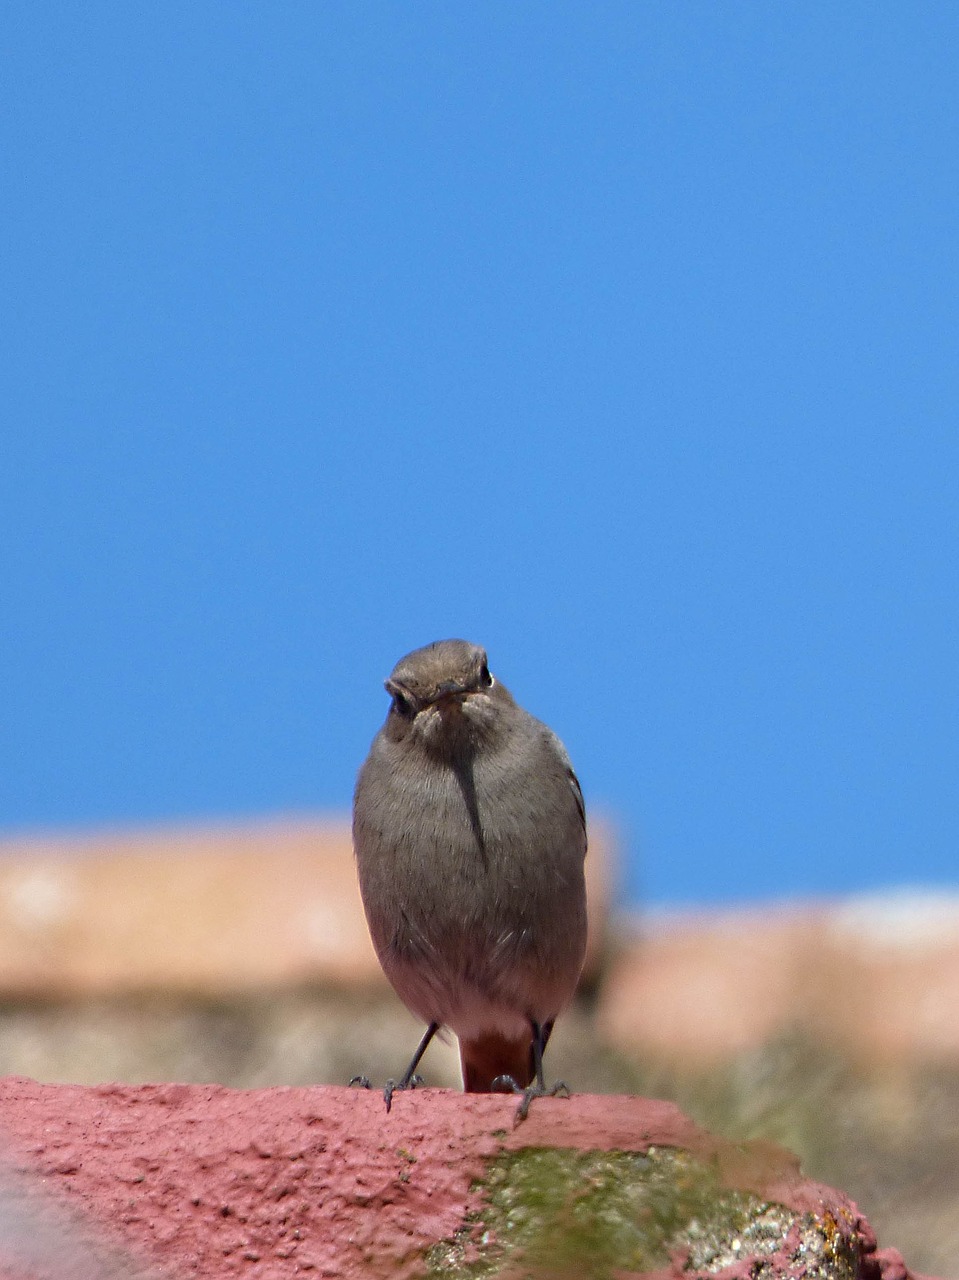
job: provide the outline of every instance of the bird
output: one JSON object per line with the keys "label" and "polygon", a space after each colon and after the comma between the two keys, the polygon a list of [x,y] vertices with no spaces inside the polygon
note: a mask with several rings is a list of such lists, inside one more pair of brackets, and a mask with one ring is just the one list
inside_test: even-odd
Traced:
{"label": "bird", "polygon": [[391,699],[388,713],[358,774],[353,805],[353,839],[361,896],[376,955],[396,994],[427,1028],[405,1074],[383,1090],[388,1112],[395,1092],[423,1083],[415,1071],[435,1033],[452,1032],[458,1038],[464,1092],[507,1091],[522,1095],[516,1118],[525,1119],[533,1098],[570,1091],[563,1082],[546,1087],[542,1058],[556,1018],[572,1002],[585,957],[587,920],[584,866],[588,843],[582,790],[562,742],[550,728],[523,709],[490,670],[485,648],[459,638],[431,642],[399,659],[384,686]]}

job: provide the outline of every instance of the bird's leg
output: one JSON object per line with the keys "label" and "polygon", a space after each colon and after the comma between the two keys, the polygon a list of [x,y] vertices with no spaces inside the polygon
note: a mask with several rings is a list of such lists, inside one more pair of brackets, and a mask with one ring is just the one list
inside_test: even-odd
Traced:
{"label": "bird's leg", "polygon": [[568,1098],[571,1092],[565,1082],[558,1081],[548,1088],[545,1083],[543,1067],[543,1055],[545,1040],[548,1036],[551,1024],[545,1028],[535,1021],[531,1019],[533,1060],[535,1076],[534,1082],[524,1088],[520,1087],[511,1075],[498,1076],[492,1083],[493,1091],[512,1092],[523,1096],[516,1113],[515,1124],[525,1120],[528,1114],[531,1103],[534,1098],[563,1095]]}
{"label": "bird's leg", "polygon": [[387,1112],[391,1111],[392,1099],[394,1092],[414,1088],[423,1081],[416,1073],[416,1069],[423,1055],[439,1027],[438,1022],[431,1022],[428,1027],[402,1079],[398,1082],[388,1080],[384,1089],[384,1097]]}

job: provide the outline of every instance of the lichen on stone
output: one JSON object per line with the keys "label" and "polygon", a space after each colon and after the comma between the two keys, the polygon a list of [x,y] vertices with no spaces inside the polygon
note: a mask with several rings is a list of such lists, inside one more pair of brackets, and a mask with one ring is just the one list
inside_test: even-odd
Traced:
{"label": "lichen on stone", "polygon": [[494,1158],[480,1187],[484,1207],[455,1236],[434,1246],[427,1255],[428,1276],[468,1280],[486,1280],[503,1274],[609,1280],[617,1273],[654,1271],[677,1265],[685,1277],[707,1277],[742,1262],[756,1280],[802,1274],[810,1280],[856,1280],[856,1250],[832,1220],[829,1224],[723,1185],[716,1169],[681,1150],[654,1147],[643,1153],[527,1148]]}

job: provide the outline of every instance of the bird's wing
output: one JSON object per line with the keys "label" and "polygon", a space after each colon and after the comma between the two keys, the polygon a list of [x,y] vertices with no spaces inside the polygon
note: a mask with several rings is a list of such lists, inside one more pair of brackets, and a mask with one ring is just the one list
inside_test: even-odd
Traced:
{"label": "bird's wing", "polygon": [[566,772],[567,778],[571,787],[584,831],[586,830],[586,821],[585,804],[581,787],[568,754],[562,742],[554,732],[547,728],[546,732],[548,742],[559,758]]}

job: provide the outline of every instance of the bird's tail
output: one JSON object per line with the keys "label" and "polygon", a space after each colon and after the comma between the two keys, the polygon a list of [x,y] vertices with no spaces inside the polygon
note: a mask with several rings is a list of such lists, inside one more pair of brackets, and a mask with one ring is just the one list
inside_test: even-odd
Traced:
{"label": "bird's tail", "polygon": [[490,1092],[493,1081],[499,1076],[508,1075],[523,1089],[531,1084],[535,1075],[535,1069],[532,1038],[528,1036],[518,1039],[509,1039],[495,1033],[488,1033],[471,1040],[460,1039],[460,1053],[464,1088],[465,1092]]}

